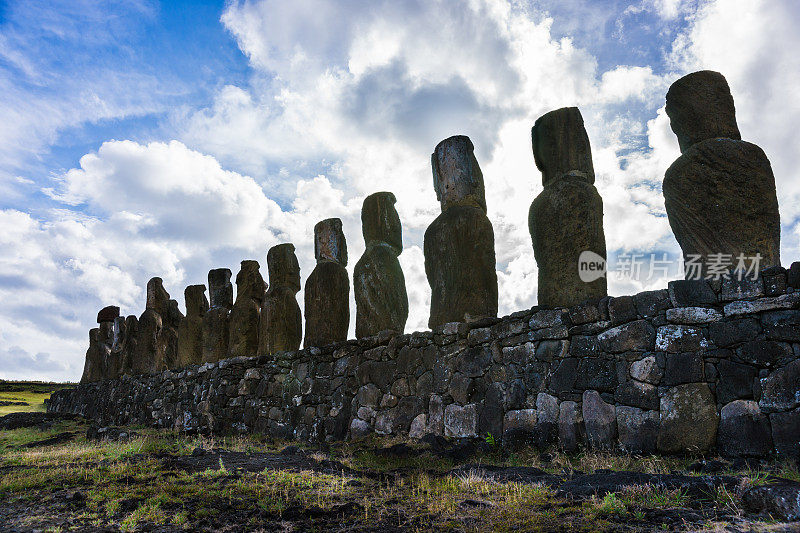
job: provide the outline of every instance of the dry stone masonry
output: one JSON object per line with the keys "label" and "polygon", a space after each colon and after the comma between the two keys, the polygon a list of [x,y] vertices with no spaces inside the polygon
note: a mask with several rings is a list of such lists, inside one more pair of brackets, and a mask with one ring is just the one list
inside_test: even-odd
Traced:
{"label": "dry stone masonry", "polygon": [[496,319],[498,298],[493,229],[486,215],[483,178],[468,137],[458,136],[441,141],[432,155],[434,186],[443,211],[425,232],[425,268],[432,291],[430,331],[404,333],[409,306],[398,256],[402,250],[401,226],[392,193],[380,192],[366,198],[361,215],[366,248],[354,271],[357,340],[346,340],[349,321],[349,283],[345,240],[340,219],[325,219],[314,227],[316,267],[305,283],[305,348],[301,350],[302,318],[296,297],[301,281],[293,244],[280,244],[268,250],[269,291],[255,261],[242,261],[234,304],[230,269],[209,271],[210,308],[202,284],[185,289],[187,316],[183,317],[157,277],[148,282],[146,311],[139,317],[120,317],[117,306],[101,309],[91,334],[81,386],[54,392],[47,406],[50,411],[82,414],[102,424],[141,424],[184,431],[265,433],[276,437],[324,441],[374,434],[419,438],[429,434],[455,438],[495,438],[509,446],[557,446],[569,451],[584,447],[640,453],[705,453],[714,449],[727,456],[800,458],[800,261],[786,270],[778,264],[779,221],[772,174],[763,152],[739,139],[730,92],[721,74],[701,71],[676,81],[667,97],[667,110],[684,154],[669,168],[663,185],[670,221],[685,255],[700,253],[708,276],[711,253],[762,254],[762,268],[749,277],[719,276],[671,281],[667,289],[617,297],[606,297],[606,282],[584,282],[577,277],[578,255],[586,249],[605,257],[601,199],[595,189],[590,147],[579,110],[564,108],[541,116],[532,129],[533,152],[545,186],[530,208],[530,229],[540,273],[539,306]]}

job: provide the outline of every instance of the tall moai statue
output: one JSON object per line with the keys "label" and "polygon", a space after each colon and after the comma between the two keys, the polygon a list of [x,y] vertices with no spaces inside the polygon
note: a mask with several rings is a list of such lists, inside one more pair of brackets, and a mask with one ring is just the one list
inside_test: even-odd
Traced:
{"label": "tall moai statue", "polygon": [[258,355],[272,354],[283,351],[294,351],[300,348],[302,337],[302,318],[301,311],[296,299],[296,293],[301,289],[300,270],[294,247],[290,242],[271,247],[267,254],[269,288],[263,300],[260,317]]}
{"label": "tall moai statue", "polygon": [[362,209],[362,229],[366,246],[365,252],[356,264],[354,271],[354,289],[356,304],[356,337],[360,338],[375,335],[384,330],[392,330],[398,333],[403,333],[408,315],[408,301],[404,276],[398,257],[402,250],[402,228],[398,213],[394,207],[396,200],[392,192],[377,192],[365,198]]}
{"label": "tall moai statue", "polygon": [[687,278],[696,276],[690,265],[699,263],[702,276],[709,277],[708,266],[714,262],[719,266],[731,257],[734,269],[739,255],[746,259],[745,267],[750,267],[750,258],[760,255],[759,268],[779,265],[780,221],[774,176],[769,160],[761,148],[742,139],[736,122],[734,102],[727,82],[722,74],[711,71],[700,71],[685,76],[673,83],[666,96],[666,110],[673,131],[677,136],[682,154],[666,171],[662,187],[670,226],[683,252]]}
{"label": "tall moai statue", "polygon": [[206,285],[201,284],[187,286],[184,292],[185,304],[187,313],[185,318],[181,323],[178,329],[178,363],[180,367],[192,364],[198,364],[202,362],[203,346],[203,319],[209,308],[209,303],[205,295]]}
{"label": "tall moai statue", "polygon": [[590,300],[598,299],[607,295],[607,281],[604,275],[585,281],[580,278],[579,260],[592,259],[592,253],[581,257],[584,252],[591,252],[606,260],[606,245],[603,224],[603,202],[594,184],[595,178],[589,141],[580,111],[576,106],[548,112],[537,119],[531,132],[534,161],[542,174],[543,190],[534,200],[529,210],[529,228],[538,269],[538,305],[545,307],[571,306]]}
{"label": "tall moai statue", "polygon": [[177,302],[170,299],[168,292],[164,289],[162,279],[157,276],[148,281],[146,307],[145,311],[139,318],[136,330],[135,352],[131,355],[130,370],[133,374],[151,373],[177,367],[177,330],[183,316],[178,309]]}
{"label": "tall moai statue", "polygon": [[210,302],[210,308],[203,318],[203,343],[202,362],[215,362],[228,357],[229,333],[229,316],[233,303],[233,287],[230,280],[232,274],[230,270],[225,268],[211,270],[208,275]]}
{"label": "tall moai statue", "polygon": [[241,262],[241,268],[236,278],[237,296],[230,315],[229,334],[229,356],[232,357],[257,355],[259,340],[259,317],[262,303],[267,287],[259,270],[260,266],[258,262],[253,260],[246,260]]}
{"label": "tall moai statue", "polygon": [[182,323],[185,318],[179,309],[178,302],[173,299],[168,299],[167,313],[164,318],[162,330],[159,339],[159,349],[162,354],[163,361],[157,370],[172,369],[177,369],[181,367],[178,349],[178,332]]}
{"label": "tall moai statue", "polygon": [[434,187],[442,212],[426,230],[424,238],[425,271],[432,291],[429,327],[433,328],[449,322],[460,322],[486,317],[496,317],[498,308],[498,292],[493,228],[487,216],[483,177],[475,156],[472,142],[465,136],[453,136],[439,143],[431,156]]}
{"label": "tall moai statue", "polygon": [[134,315],[130,315],[124,318],[124,330],[123,343],[121,347],[121,364],[120,375],[133,374],[134,362],[138,353],[138,335],[139,325],[138,318]]}
{"label": "tall moai statue", "polygon": [[113,379],[118,377],[121,366],[121,358],[119,352],[114,349],[119,340],[115,331],[115,322],[119,317],[119,307],[115,306],[108,306],[99,311],[97,317],[97,322],[99,326],[99,330],[98,339],[103,361],[102,368],[102,375],[103,379]]}
{"label": "tall moai statue", "polygon": [[80,382],[85,383],[100,381],[103,379],[104,365],[101,354],[99,338],[100,328],[92,328],[89,332],[89,347],[86,352],[84,370]]}
{"label": "tall moai statue", "polygon": [[314,228],[316,265],[305,284],[305,347],[320,346],[347,340],[349,321],[349,277],[345,267],[347,263],[347,248],[341,220],[337,218],[330,218],[317,223]]}

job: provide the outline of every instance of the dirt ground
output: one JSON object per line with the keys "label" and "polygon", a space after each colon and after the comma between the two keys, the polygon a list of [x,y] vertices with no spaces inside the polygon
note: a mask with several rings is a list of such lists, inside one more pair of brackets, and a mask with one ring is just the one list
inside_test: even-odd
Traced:
{"label": "dirt ground", "polygon": [[741,496],[748,488],[800,481],[796,463],[729,461],[713,458],[638,457],[596,452],[569,454],[528,450],[511,452],[485,442],[458,442],[432,437],[412,442],[372,438],[326,446],[313,446],[277,441],[261,436],[217,437],[160,432],[142,428],[94,428],[80,418],[33,413],[0,417],[0,531],[566,531],[800,531],[800,523],[783,522],[765,509],[751,509]]}

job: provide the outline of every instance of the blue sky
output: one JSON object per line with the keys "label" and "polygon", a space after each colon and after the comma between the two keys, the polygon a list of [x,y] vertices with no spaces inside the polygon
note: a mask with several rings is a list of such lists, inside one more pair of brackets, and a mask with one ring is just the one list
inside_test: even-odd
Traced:
{"label": "blue sky", "polygon": [[[660,188],[663,173],[679,152],[663,110],[665,90],[681,75],[704,68],[722,71],[731,85],[743,138],[764,147],[775,171],[783,224],[783,263],[798,257],[800,180],[793,178],[800,162],[794,135],[800,112],[793,88],[799,85],[800,7],[792,0],[469,1],[413,0],[169,2],[122,0],[108,2],[32,0],[0,3],[0,150],[0,374],[0,378],[77,379],[81,374],[88,332],[100,307],[117,304],[125,315],[142,313],[146,280],[157,275],[180,304],[185,285],[205,282],[208,268],[227,267],[236,272],[241,259],[265,260],[267,248],[280,242],[295,242],[304,279],[313,268],[312,227],[320,218],[342,217],[353,264],[363,250],[359,214],[362,198],[377,190],[393,190],[404,227],[403,263],[411,298],[408,331],[425,327],[429,297],[421,249],[423,231],[439,212],[430,179],[429,153],[438,141],[453,134],[470,135],[485,176],[489,214],[495,228],[501,313],[508,313],[536,303],[536,268],[526,224],[528,207],[542,186],[530,150],[530,125],[544,112],[571,104],[581,107],[592,144],[598,188],[604,200],[606,235],[611,263],[626,253],[663,254],[676,259],[679,251],[666,220]],[[610,279],[612,296],[665,286],[670,276],[646,280]]]}

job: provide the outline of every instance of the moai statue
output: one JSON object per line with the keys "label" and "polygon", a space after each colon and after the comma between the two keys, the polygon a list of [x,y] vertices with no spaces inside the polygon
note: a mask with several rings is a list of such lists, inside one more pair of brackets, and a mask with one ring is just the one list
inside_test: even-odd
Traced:
{"label": "moai statue", "polygon": [[99,326],[98,341],[98,347],[101,355],[102,363],[102,379],[113,379],[118,377],[121,365],[119,354],[113,350],[115,341],[115,337],[114,324],[119,314],[119,307],[115,306],[107,306],[100,311],[97,316],[97,321]]}
{"label": "moai statue", "polygon": [[205,295],[206,285],[201,284],[187,286],[184,292],[187,315],[178,328],[178,362],[181,367],[188,365],[201,363],[203,350],[203,319],[209,308],[209,303]]}
{"label": "moai statue", "polygon": [[158,370],[163,360],[163,353],[159,353],[159,345],[158,341],[161,330],[163,326],[163,321],[161,316],[154,308],[146,308],[138,320],[138,326],[136,337],[135,350],[132,355],[130,369],[132,374],[145,374],[154,372]]}
{"label": "moai statue", "polygon": [[[737,258],[744,257],[746,269],[752,265],[751,258],[761,255],[757,269],[779,265],[780,223],[774,175],[768,158],[758,146],[742,140],[737,126],[733,99],[727,82],[721,74],[713,71],[699,71],[683,77],[671,86],[666,97],[666,111],[678,140],[682,154],[666,171],[662,189],[669,222],[675,236],[682,249],[686,267],[686,277],[715,277],[719,266],[737,268]],[[711,274],[707,267],[716,264]]]}
{"label": "moai statue", "polygon": [[159,349],[162,355],[162,363],[157,370],[172,369],[176,369],[181,367],[178,349],[178,333],[180,326],[185,319],[184,315],[180,312],[177,301],[169,298],[167,308],[167,313],[163,320],[163,326],[159,338]]}
{"label": "moai statue", "polygon": [[532,149],[537,168],[541,171],[544,190],[534,199],[529,212],[529,228],[538,269],[538,305],[545,307],[566,307],[607,296],[607,281],[605,275],[585,276],[581,279],[579,262],[604,262],[606,255],[602,200],[594,184],[594,172],[589,141],[580,111],[575,106],[549,112],[537,119],[532,129]]}
{"label": "moai statue", "polygon": [[124,341],[121,347],[121,364],[120,375],[133,374],[134,361],[138,353],[138,331],[139,327],[138,318],[134,315],[129,315],[124,320]]}
{"label": "moai statue", "polygon": [[80,383],[87,383],[99,381],[103,379],[103,362],[101,359],[101,352],[99,348],[99,328],[92,328],[89,332],[89,348],[87,349],[83,374]]}
{"label": "moai statue", "polygon": [[356,337],[360,338],[374,335],[385,330],[392,330],[398,333],[403,333],[408,315],[408,301],[404,276],[398,257],[402,250],[402,228],[398,214],[394,207],[396,200],[392,192],[378,192],[365,198],[362,209],[362,229],[366,246],[365,252],[356,264],[354,271],[354,289],[356,304]]}
{"label": "moai statue", "polygon": [[129,367],[131,373],[136,374],[157,372],[177,367],[177,330],[183,317],[178,309],[177,302],[169,298],[169,294],[163,287],[162,278],[154,277],[147,283],[147,296],[146,309],[139,319],[136,328],[128,328],[128,336],[133,335],[131,330],[135,329],[135,346],[132,351],[129,365],[123,360],[123,372]]}
{"label": "moai statue", "polygon": [[259,269],[259,262],[252,260],[241,261],[241,268],[236,278],[237,290],[236,300],[231,311],[229,329],[229,357],[246,356],[256,356],[258,351],[259,318],[262,302],[267,288]]}
{"label": "moai statue", "polygon": [[316,266],[307,280],[305,287],[305,347],[322,346],[346,340],[349,326],[349,277],[345,267],[347,263],[347,248],[341,220],[337,218],[323,220],[316,224],[314,229]]}
{"label": "moai statue", "polygon": [[498,308],[498,295],[493,228],[487,216],[483,177],[475,156],[472,142],[465,136],[453,136],[439,143],[431,157],[434,186],[442,211],[425,232],[424,241],[425,271],[432,290],[429,327],[433,328],[449,322],[463,322],[485,317],[496,317]]}
{"label": "moai statue", "polygon": [[203,343],[202,362],[215,362],[227,357],[228,353],[229,329],[229,316],[233,303],[233,287],[230,280],[232,274],[229,269],[222,268],[209,271],[208,279],[209,283],[210,308],[203,318]]}
{"label": "moai statue", "polygon": [[295,248],[291,243],[275,245],[267,253],[269,288],[263,301],[260,315],[258,355],[272,354],[283,351],[294,351],[300,348],[302,337],[302,317],[300,308],[296,300],[296,294],[301,288],[299,263],[295,255]]}

